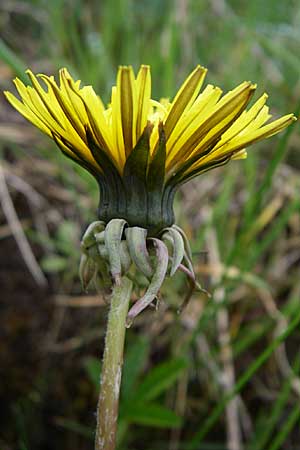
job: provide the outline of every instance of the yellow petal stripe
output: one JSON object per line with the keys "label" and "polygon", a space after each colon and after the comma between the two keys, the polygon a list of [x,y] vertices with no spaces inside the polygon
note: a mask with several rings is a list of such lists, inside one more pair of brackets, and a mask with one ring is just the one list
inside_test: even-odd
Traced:
{"label": "yellow petal stripe", "polygon": [[137,108],[136,131],[136,141],[142,133],[147,123],[148,117],[150,112],[151,88],[151,83],[150,66],[143,65],[140,69],[136,80],[137,100]]}
{"label": "yellow petal stripe", "polygon": [[166,117],[165,122],[165,134],[167,139],[168,139],[176,124],[179,119],[185,111],[192,104],[198,93],[204,80],[207,70],[198,65],[195,70],[194,70],[183,84],[176,95],[173,102],[171,107]]}

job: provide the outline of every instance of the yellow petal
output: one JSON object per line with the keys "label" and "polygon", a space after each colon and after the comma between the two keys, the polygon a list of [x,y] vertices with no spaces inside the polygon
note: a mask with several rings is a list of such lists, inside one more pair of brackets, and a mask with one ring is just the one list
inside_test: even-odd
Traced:
{"label": "yellow petal", "polygon": [[120,93],[118,86],[112,86],[111,110],[111,116],[112,138],[114,142],[113,146],[118,162],[118,166],[123,168],[126,160],[124,144],[122,127],[121,116]]}
{"label": "yellow petal", "polygon": [[53,78],[40,74],[40,78],[43,79],[48,86],[53,92],[60,106],[66,117],[68,122],[74,130],[80,137],[84,141],[86,141],[85,131],[83,125],[80,121],[76,112],[73,107],[68,96],[63,86],[60,90]]}
{"label": "yellow petal", "polygon": [[33,73],[28,69],[26,72],[29,77],[34,88],[40,97],[45,107],[57,122],[61,123],[62,127],[65,122],[65,116],[54,95],[51,95],[51,90],[45,91],[42,87]]}
{"label": "yellow petal", "polygon": [[260,140],[265,139],[274,135],[281,131],[296,120],[296,117],[292,114],[288,114],[268,124],[249,133],[243,135],[236,139],[231,141],[226,149],[226,152],[236,151],[241,148],[249,145]]}
{"label": "yellow petal", "polygon": [[256,86],[248,82],[244,82],[232,91],[228,93],[212,108],[208,112],[204,111],[201,117],[195,119],[189,127],[185,131],[177,143],[177,152],[173,158],[173,160],[169,160],[167,170],[173,170],[173,166],[178,165],[182,162],[196,153],[204,152],[213,142],[217,140],[230,125],[235,118],[243,111],[253,94]]}
{"label": "yellow petal", "polygon": [[33,112],[11,93],[5,90],[4,94],[7,99],[12,106],[22,115],[34,125],[40,129],[40,130],[46,134],[51,137],[51,133],[50,129],[46,126],[44,124]]}
{"label": "yellow petal", "polygon": [[117,88],[120,93],[120,100],[121,118],[122,128],[124,144],[125,153],[126,157],[128,157],[134,146],[136,142],[136,95],[134,77],[132,68],[130,67],[121,66],[119,69],[117,79]]}
{"label": "yellow petal", "polygon": [[219,99],[222,93],[221,89],[208,85],[204,90],[198,97],[192,106],[187,113],[182,116],[178,122],[172,134],[167,142],[167,166],[174,157],[181,148],[182,140],[178,143],[179,140],[190,125],[196,120],[200,121],[199,117],[200,118],[202,114],[208,115]]}
{"label": "yellow petal", "polygon": [[17,77],[14,82],[19,93],[25,106],[43,123],[45,127],[50,129],[52,131],[59,132],[63,130],[59,123],[55,121],[46,108],[41,99],[35,90],[31,86],[26,87]]}
{"label": "yellow petal", "polygon": [[101,100],[96,94],[91,86],[86,86],[79,91],[77,95],[79,95],[82,100],[92,129],[98,137],[99,143],[103,149],[107,149],[107,150],[111,147],[110,136],[108,132],[108,124],[104,114],[104,108],[103,104]]}
{"label": "yellow petal", "polygon": [[75,81],[66,69],[60,69],[58,85],[53,76],[37,75],[45,84],[41,83],[31,71],[26,71],[33,86],[26,86],[16,78],[15,83],[22,101],[5,91],[6,98],[23,116],[56,141],[62,151],[92,172],[101,170],[88,147],[86,133],[88,128],[97,144],[106,153],[121,174],[127,159],[149,120],[154,127],[150,137],[150,152],[152,156],[157,148],[159,123],[163,124],[166,136],[166,164],[167,178],[191,164],[184,175],[188,177],[221,165],[232,159],[241,159],[246,157],[245,147],[257,141],[276,134],[296,119],[293,115],[287,115],[266,125],[270,118],[269,109],[265,104],[268,96],[264,93],[247,112],[245,109],[256,87],[249,82],[245,82],[223,96],[220,88],[209,85],[198,95],[207,70],[198,65],[182,85],[172,102],[167,99],[162,99],[158,102],[151,98],[151,75],[149,66],[141,66],[136,79],[132,67],[120,67],[117,77],[117,83],[112,89],[111,104],[106,108],[91,86],[81,87],[80,80]]}
{"label": "yellow petal", "polygon": [[267,94],[263,94],[248,111],[244,111],[241,115],[222,135],[215,149],[216,149],[227,143],[229,141],[248,127],[254,120],[260,112],[264,106],[268,96]]}
{"label": "yellow petal", "polygon": [[200,90],[206,74],[208,70],[198,65],[195,69],[186,80],[181,87],[173,100],[172,105],[166,118],[164,127],[165,131],[166,139],[169,138],[174,128],[180,117],[184,112],[185,110],[189,108],[197,96],[199,91]]}
{"label": "yellow petal", "polygon": [[137,109],[136,132],[136,140],[138,140],[142,133],[147,123],[150,108],[151,90],[151,79],[150,66],[142,65],[138,73],[136,81],[137,99]]}
{"label": "yellow petal", "polygon": [[82,101],[79,95],[80,90],[78,89],[79,85],[76,85],[66,69],[62,69],[60,72],[62,84],[65,92],[69,100],[69,104],[71,105],[71,108],[76,114],[79,122],[83,127],[87,125],[88,121],[87,115]]}
{"label": "yellow petal", "polygon": [[243,135],[242,137],[232,142],[234,143],[229,142],[227,145],[220,148],[216,151],[212,151],[207,155],[199,159],[188,171],[189,172],[194,170],[197,168],[201,169],[201,166],[224,157],[228,154],[232,159],[236,159],[233,155],[238,155],[240,150],[260,140],[265,139],[281,131],[297,119],[293,114],[289,114],[270,123],[248,134]]}
{"label": "yellow petal", "polygon": [[247,151],[244,149],[241,150],[233,154],[234,155],[230,158],[233,160],[235,160],[246,159],[247,157]]}

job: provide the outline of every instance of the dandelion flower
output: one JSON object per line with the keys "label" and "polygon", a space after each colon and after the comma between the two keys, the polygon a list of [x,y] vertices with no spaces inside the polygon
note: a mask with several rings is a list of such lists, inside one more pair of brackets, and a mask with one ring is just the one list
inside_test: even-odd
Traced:
{"label": "dandelion flower", "polygon": [[112,89],[110,104],[106,107],[91,85],[82,87],[80,80],[75,82],[65,67],[59,71],[59,85],[52,76],[34,75],[30,70],[26,71],[33,85],[25,86],[17,77],[14,81],[21,100],[9,92],[5,92],[7,99],[23,116],[55,141],[63,153],[89,171],[98,180],[100,192],[99,218],[105,222],[115,218],[123,218],[132,226],[141,226],[155,233],[174,223],[173,204],[174,194],[179,186],[202,173],[236,159],[241,159],[247,156],[245,148],[258,141],[269,137],[281,131],[295,120],[294,114],[289,114],[270,122],[269,109],[266,105],[267,95],[263,94],[251,107],[247,108],[257,86],[246,81],[224,95],[220,88],[209,84],[201,91],[207,70],[198,65],[184,82],[172,101],[164,99],[157,101],[151,98],[151,75],[149,66],[142,65],[136,77],[132,67],[121,66],[118,71],[116,85]]}

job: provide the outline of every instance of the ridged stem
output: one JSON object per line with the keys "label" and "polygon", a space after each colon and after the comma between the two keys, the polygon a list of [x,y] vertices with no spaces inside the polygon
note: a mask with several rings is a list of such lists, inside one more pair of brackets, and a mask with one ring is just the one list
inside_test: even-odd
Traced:
{"label": "ridged stem", "polygon": [[108,319],[102,370],[101,376],[100,391],[97,410],[97,422],[95,444],[95,450],[115,450],[119,401],[119,396],[121,380],[123,360],[123,355],[126,327],[125,327],[130,297],[132,289],[132,283],[127,277],[123,277],[119,285],[115,285],[111,298],[110,309]]}

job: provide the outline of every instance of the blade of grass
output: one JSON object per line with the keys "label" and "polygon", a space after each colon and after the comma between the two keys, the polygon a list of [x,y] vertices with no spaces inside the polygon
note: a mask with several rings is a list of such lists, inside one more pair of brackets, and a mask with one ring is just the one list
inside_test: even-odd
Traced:
{"label": "blade of grass", "polygon": [[300,417],[300,405],[296,404],[285,422],[282,427],[280,431],[269,448],[269,450],[279,450],[283,448],[282,445],[285,441],[291,431],[294,427],[297,421],[299,421]]}
{"label": "blade of grass", "polygon": [[[291,384],[292,379],[297,372],[298,374],[300,363],[300,359],[298,354],[293,365],[293,371],[285,382],[281,391],[276,401],[272,406],[272,410],[264,422],[263,430],[260,436],[249,446],[249,450],[264,450],[268,442],[274,433],[274,429],[279,420],[282,413],[283,409],[288,401],[290,394],[292,385]],[[281,435],[281,431],[277,434]]]}
{"label": "blade of grass", "polygon": [[[253,206],[254,210],[260,210],[262,202],[265,197],[269,191],[272,184],[273,178],[277,169],[279,165],[283,160],[286,155],[288,148],[288,143],[290,138],[292,134],[295,129],[295,123],[287,128],[280,138],[276,149],[273,156],[270,160],[262,183],[259,189],[256,194],[255,198],[256,200]],[[298,118],[300,111],[300,103],[296,109],[295,114]]]}
{"label": "blade of grass", "polygon": [[123,372],[121,393],[122,399],[125,402],[132,399],[132,394],[134,391],[137,380],[143,369],[146,364],[147,360],[149,356],[150,346],[149,340],[145,337],[141,336],[142,337],[137,337],[130,347],[128,345],[126,356],[124,363],[124,367]]}
{"label": "blade of grass", "polygon": [[134,398],[137,403],[144,402],[152,400],[157,397],[176,381],[179,376],[186,367],[187,363],[185,359],[177,358],[162,363],[153,368],[147,375],[140,385],[137,388],[135,392]]}
{"label": "blade of grass", "polygon": [[221,240],[221,234],[222,232],[224,237],[224,228],[227,224],[228,214],[229,205],[232,199],[232,194],[235,186],[236,178],[234,171],[228,171],[223,183],[220,189],[220,194],[219,194],[213,209],[212,214],[201,227],[198,231],[196,237],[195,241],[192,241],[191,244],[195,253],[202,250],[204,245],[205,236],[207,231],[210,226],[214,223],[217,229],[218,235],[220,235],[219,243],[222,251],[225,243],[223,238]]}
{"label": "blade of grass", "polygon": [[254,203],[256,202],[257,182],[257,177],[259,173],[259,167],[260,161],[257,157],[257,153],[253,152],[252,151],[245,161],[245,164],[243,164],[243,168],[245,175],[245,183],[247,199],[244,206],[242,227],[248,227],[252,223],[253,217],[257,212],[254,207]]}
{"label": "blade of grass", "polygon": [[233,353],[235,358],[242,355],[242,354],[260,339],[270,330],[274,322],[267,317],[265,321],[256,325],[258,326],[256,327],[251,324],[251,326],[247,327],[243,330],[243,336],[240,332],[233,343]]}
{"label": "blade of grass", "polygon": [[242,264],[241,268],[245,270],[249,270],[257,261],[261,256],[264,251],[266,251],[275,240],[282,232],[292,214],[300,207],[300,203],[297,197],[296,199],[292,200],[289,204],[282,212],[277,219],[274,219],[273,224],[264,239],[256,243],[256,246],[253,246],[252,251],[249,255],[248,259]]}
{"label": "blade of grass", "polygon": [[24,73],[27,68],[24,63],[4,41],[0,38],[0,59],[4,61],[11,69],[22,81],[27,83],[27,75]]}
{"label": "blade of grass", "polygon": [[228,213],[230,209],[230,204],[232,200],[232,196],[234,189],[236,185],[237,176],[237,172],[233,170],[230,170],[225,178],[217,201],[212,214],[213,215],[212,219],[214,224],[216,228],[218,240],[218,244],[222,258],[222,260],[226,250],[230,244],[230,240],[224,238],[224,234],[229,237],[229,233],[227,231],[230,224],[228,221]]}
{"label": "blade of grass", "polygon": [[[279,142],[273,156],[270,160],[264,177],[260,187],[256,193],[248,197],[248,201],[245,206],[245,212],[246,216],[244,218],[245,223],[241,233],[237,237],[233,246],[227,258],[227,264],[232,264],[241,252],[244,247],[243,242],[244,236],[252,225],[254,219],[260,212],[262,204],[268,193],[271,187],[274,175],[279,165],[286,155],[288,147],[288,143],[294,129],[294,125],[292,125],[286,129],[281,138],[279,138]],[[300,103],[295,111],[295,115],[298,116],[300,111]]]}
{"label": "blade of grass", "polygon": [[279,345],[293,332],[300,322],[300,310],[298,310],[298,314],[294,318],[289,325],[286,330],[271,343],[250,366],[246,372],[240,377],[232,391],[226,396],[220,402],[213,410],[209,417],[204,422],[204,423],[200,429],[191,440],[187,450],[193,450],[198,448],[199,444],[216,422],[224,410],[228,402],[246,385],[249,380],[268,359]]}
{"label": "blade of grass", "polygon": [[73,433],[78,434],[85,437],[89,439],[93,439],[94,435],[94,433],[93,429],[83,425],[73,420],[67,418],[61,417],[57,417],[55,420],[56,424],[61,427],[72,432]]}

